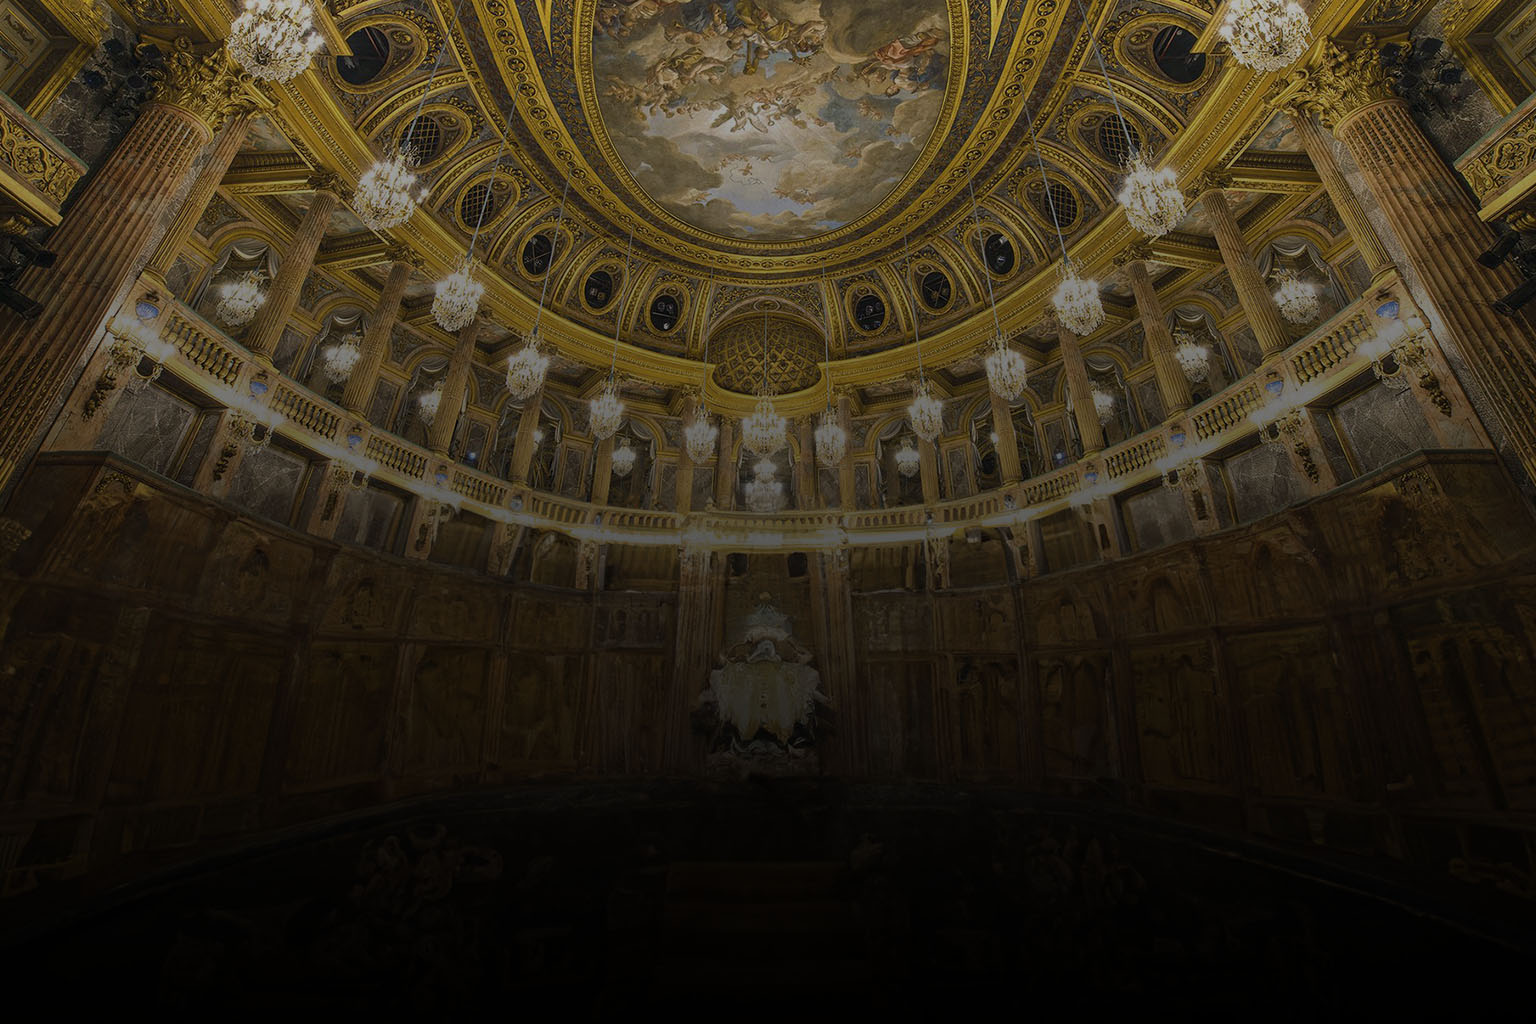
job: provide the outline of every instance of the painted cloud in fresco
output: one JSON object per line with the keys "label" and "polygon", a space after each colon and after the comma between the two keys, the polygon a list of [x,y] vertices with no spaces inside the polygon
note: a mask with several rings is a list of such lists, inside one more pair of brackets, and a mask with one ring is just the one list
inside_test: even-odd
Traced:
{"label": "painted cloud in fresco", "polygon": [[897,184],[923,149],[938,119],[948,68],[948,26],[940,0],[599,0],[594,48],[599,105],[607,131],[631,175],[658,204],[689,224],[721,235],[767,239],[803,239],[839,227],[872,209]]}

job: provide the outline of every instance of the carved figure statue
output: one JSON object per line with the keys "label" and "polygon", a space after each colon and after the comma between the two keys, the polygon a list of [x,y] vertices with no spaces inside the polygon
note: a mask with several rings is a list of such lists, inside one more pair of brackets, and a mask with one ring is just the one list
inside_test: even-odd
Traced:
{"label": "carved figure statue", "polygon": [[738,639],[721,654],[716,668],[710,673],[709,686],[698,697],[694,712],[695,725],[711,735],[710,768],[725,772],[763,771],[773,774],[804,774],[818,770],[814,749],[818,711],[830,708],[830,701],[820,688],[820,673],[811,666],[812,654],[789,632],[789,620],[763,593],[756,608],[744,618]]}

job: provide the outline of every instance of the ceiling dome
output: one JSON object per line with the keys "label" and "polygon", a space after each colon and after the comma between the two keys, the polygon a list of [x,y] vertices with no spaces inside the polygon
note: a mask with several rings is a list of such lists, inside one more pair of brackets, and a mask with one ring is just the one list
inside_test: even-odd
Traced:
{"label": "ceiling dome", "polygon": [[799,240],[835,229],[867,213],[892,191],[919,157],[940,116],[949,66],[949,28],[945,5],[938,0],[731,0],[725,3],[693,0],[680,4],[599,7],[593,28],[598,105],[614,150],[636,184],[667,212],[705,233],[762,240]]}
{"label": "ceiling dome", "polygon": [[[768,390],[775,395],[798,391],[814,386],[821,378],[819,362],[823,352],[824,338],[811,324],[776,313],[768,313],[766,319]],[[710,357],[716,364],[712,377],[721,388],[741,394],[754,395],[760,390],[764,376],[765,317],[761,313],[730,321],[715,331],[710,340]]]}

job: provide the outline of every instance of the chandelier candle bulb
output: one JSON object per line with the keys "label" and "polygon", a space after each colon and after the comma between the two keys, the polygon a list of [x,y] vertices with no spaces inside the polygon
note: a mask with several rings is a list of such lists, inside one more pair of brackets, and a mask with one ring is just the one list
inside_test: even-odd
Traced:
{"label": "chandelier candle bulb", "polygon": [[226,45],[231,58],[254,79],[279,83],[288,82],[307,70],[315,53],[324,45],[323,37],[313,31],[313,11],[307,0],[245,0],[243,13],[233,21]]}
{"label": "chandelier candle bulb", "polygon": [[933,442],[942,430],[942,401],[934,396],[927,381],[922,378],[914,389],[914,397],[908,408],[908,418],[914,432],[925,442]]}

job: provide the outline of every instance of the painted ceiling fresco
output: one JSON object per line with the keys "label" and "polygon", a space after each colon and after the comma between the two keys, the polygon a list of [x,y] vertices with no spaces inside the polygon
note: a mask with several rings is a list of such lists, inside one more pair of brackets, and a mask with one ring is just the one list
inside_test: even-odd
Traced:
{"label": "painted ceiling fresco", "polygon": [[949,66],[949,32],[944,0],[600,0],[596,16],[595,71],[602,119],[616,150],[636,182],[662,207],[696,228],[726,236],[767,240],[807,238],[840,227],[872,209],[894,188],[920,155],[939,118]]}

